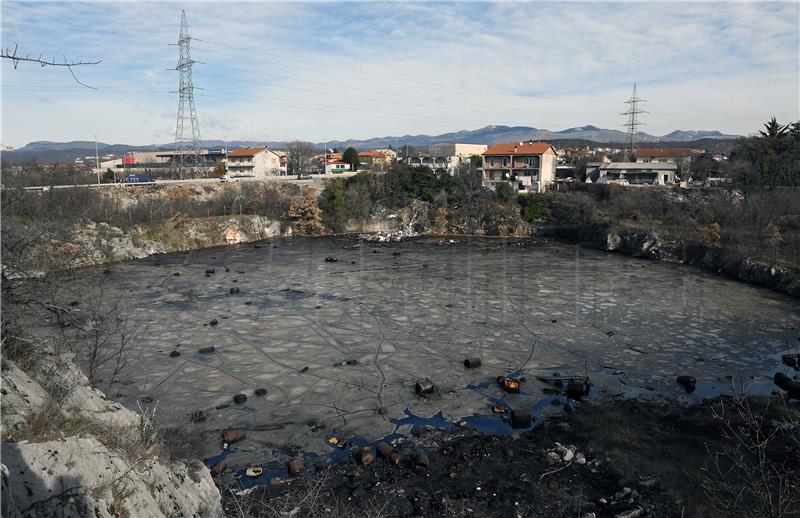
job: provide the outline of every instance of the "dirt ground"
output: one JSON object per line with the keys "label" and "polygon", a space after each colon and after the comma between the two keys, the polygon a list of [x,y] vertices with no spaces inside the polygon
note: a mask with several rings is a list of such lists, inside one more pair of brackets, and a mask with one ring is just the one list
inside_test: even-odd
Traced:
{"label": "dirt ground", "polygon": [[[616,403],[584,404],[576,411],[552,418],[542,427],[512,436],[492,436],[457,428],[450,432],[431,427],[417,427],[408,438],[393,444],[402,459],[397,466],[378,456],[372,464],[364,466],[351,459],[323,466],[306,466],[304,474],[243,492],[220,483],[229,516],[386,516],[623,517],[628,518],[678,516],[691,517],[762,516],[761,503],[743,497],[738,509],[717,509],[733,502],[722,493],[706,494],[704,484],[708,482],[704,469],[711,466],[711,452],[725,451],[733,443],[725,437],[726,423],[737,429],[743,424],[731,398],[719,398],[688,407],[678,404],[660,405],[630,400]],[[800,438],[797,403],[787,407],[778,396],[751,398],[748,403],[752,414],[760,417],[765,431],[776,430],[763,458],[786,477],[794,470],[783,516],[800,516],[800,491],[796,476],[800,467]],[[418,466],[417,454],[426,453],[430,462],[428,468]],[[730,484],[740,488],[747,482],[730,472]],[[726,410],[726,419],[714,419],[723,406]]]}

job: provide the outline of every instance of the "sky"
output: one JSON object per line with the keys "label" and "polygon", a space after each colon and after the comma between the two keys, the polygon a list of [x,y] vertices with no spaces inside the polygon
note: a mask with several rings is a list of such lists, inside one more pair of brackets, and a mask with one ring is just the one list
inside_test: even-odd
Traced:
{"label": "sky", "polygon": [[103,60],[100,64],[72,68],[79,80],[95,89],[78,85],[66,69],[2,61],[2,144],[18,147],[32,141],[95,140],[136,145],[162,144],[174,141],[178,99],[177,44],[182,8],[186,11],[190,31],[196,106],[202,139],[271,141],[297,139],[319,141],[413,134],[436,134],[503,124],[558,130],[587,124],[622,130],[624,111],[634,83],[643,102],[642,131],[660,136],[673,130],[713,130],[744,135],[754,133],[771,115],[788,122],[800,119],[800,2],[673,2],[434,2],[211,3],[159,2],[1,2],[2,48],[18,46],[18,53],[72,61]]}

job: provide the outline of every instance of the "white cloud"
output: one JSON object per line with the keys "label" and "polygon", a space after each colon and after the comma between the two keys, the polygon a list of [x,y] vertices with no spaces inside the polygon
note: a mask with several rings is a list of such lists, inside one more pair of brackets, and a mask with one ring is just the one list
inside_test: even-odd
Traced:
{"label": "white cloud", "polygon": [[[89,126],[122,142],[151,143],[153,126],[144,127],[142,120],[169,127],[175,112],[177,73],[168,71],[177,62],[176,40],[181,7],[186,7],[194,42],[193,57],[208,64],[195,66],[197,101],[203,138],[279,139],[289,137],[315,140],[452,131],[492,124],[529,125],[553,130],[587,123],[617,128],[633,81],[639,84],[641,95],[648,100],[645,130],[659,135],[675,129],[718,129],[725,132],[748,133],[773,114],[781,120],[799,119],[800,47],[797,3],[433,3],[299,4],[295,3],[201,4],[152,3],[54,4],[4,4],[2,8],[4,41],[13,40],[78,57],[102,56],[103,64],[79,70],[83,82],[110,87],[93,92],[77,90],[70,76],[47,69],[10,70],[3,65],[3,141],[19,146],[32,139],[74,139]],[[56,102],[47,109],[30,100],[26,87]],[[156,120],[134,105],[159,114]]]}

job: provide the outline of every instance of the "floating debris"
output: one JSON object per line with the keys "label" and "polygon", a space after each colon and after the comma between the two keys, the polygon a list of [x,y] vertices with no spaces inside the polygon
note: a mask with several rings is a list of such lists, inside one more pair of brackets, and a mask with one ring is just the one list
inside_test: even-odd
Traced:
{"label": "floating debris", "polygon": [[259,466],[248,467],[245,473],[248,477],[252,478],[256,478],[262,475],[263,473],[263,468]]}
{"label": "floating debris", "polygon": [[687,393],[691,393],[695,390],[696,384],[696,380],[694,377],[686,375],[682,375],[677,377],[676,381],[684,388]]}
{"label": "floating debris", "polygon": [[235,403],[240,404],[244,404],[247,400],[247,396],[244,394],[236,394],[233,399]]}
{"label": "floating debris", "polygon": [[464,366],[469,369],[474,368],[480,367],[481,365],[481,359],[479,358],[468,358],[464,360]]}
{"label": "floating debris", "polygon": [[424,378],[426,379],[421,379],[416,382],[415,390],[418,395],[425,395],[434,393],[435,387],[434,383],[428,378]]}
{"label": "floating debris", "polygon": [[520,393],[520,384],[519,380],[508,377],[502,376],[498,376],[497,381],[498,385],[504,390],[509,393]]}

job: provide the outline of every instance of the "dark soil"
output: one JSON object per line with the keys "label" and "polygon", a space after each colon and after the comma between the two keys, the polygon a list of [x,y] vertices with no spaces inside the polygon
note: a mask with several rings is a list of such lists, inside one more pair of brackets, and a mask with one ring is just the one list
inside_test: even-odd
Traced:
{"label": "dark soil", "polygon": [[[703,469],[712,452],[724,449],[723,422],[712,417],[712,405],[734,405],[727,397],[690,407],[649,405],[634,401],[582,406],[579,411],[554,419],[534,431],[512,436],[486,436],[472,430],[458,429],[451,433],[431,428],[414,430],[409,438],[394,445],[403,459],[398,466],[376,456],[375,462],[365,467],[350,461],[318,466],[304,476],[278,481],[271,487],[257,487],[245,495],[235,496],[236,489],[222,488],[225,510],[232,516],[415,516],[592,517],[619,516],[642,517],[690,517],[741,516],[738,512],[718,511],[702,487]],[[778,432],[772,443],[770,456],[776,466],[800,468],[800,449],[797,405],[787,408],[778,398],[751,400],[752,409],[765,415],[764,423],[796,423]],[[546,457],[558,444],[571,447],[577,456],[569,462]],[[428,453],[430,468],[417,467],[415,460],[419,452]],[[800,516],[800,500],[791,505],[786,516]]]}

